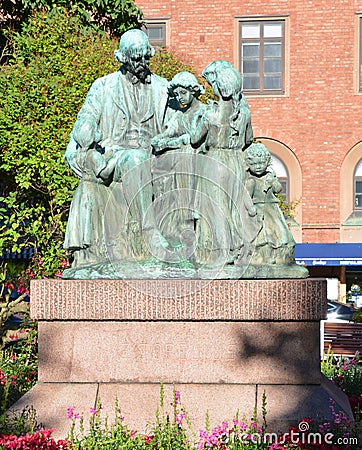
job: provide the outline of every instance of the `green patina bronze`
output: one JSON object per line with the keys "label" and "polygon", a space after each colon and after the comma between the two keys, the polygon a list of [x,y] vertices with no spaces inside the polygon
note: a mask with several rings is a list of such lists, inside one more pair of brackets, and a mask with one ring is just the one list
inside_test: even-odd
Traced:
{"label": "green patina bronze", "polygon": [[227,61],[214,61],[202,73],[219,100],[204,104],[198,99],[205,89],[190,72],[180,72],[170,82],[150,72],[149,63],[154,51],[146,35],[141,30],[130,30],[123,35],[114,56],[122,64],[119,70],[94,82],[77,117],[65,155],[65,162],[81,178],[71,205],[64,246],[73,256],[72,267],[63,272],[64,279],[201,278],[299,278],[308,276],[307,270],[296,265],[294,259],[294,241],[278,205],[276,193],[280,192],[281,185],[270,168],[270,154],[262,144],[254,143],[249,107],[242,93],[242,79],[240,73]]}

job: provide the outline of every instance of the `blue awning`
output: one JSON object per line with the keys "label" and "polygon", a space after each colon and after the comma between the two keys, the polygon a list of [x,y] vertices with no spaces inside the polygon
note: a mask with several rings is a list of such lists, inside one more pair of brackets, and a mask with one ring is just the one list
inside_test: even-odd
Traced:
{"label": "blue awning", "polygon": [[344,243],[326,244],[303,243],[295,245],[295,259],[298,264],[309,266],[362,266],[362,243]]}

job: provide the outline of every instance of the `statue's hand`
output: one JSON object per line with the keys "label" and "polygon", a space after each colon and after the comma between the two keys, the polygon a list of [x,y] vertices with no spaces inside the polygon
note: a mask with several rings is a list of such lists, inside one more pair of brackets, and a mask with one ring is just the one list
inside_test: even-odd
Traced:
{"label": "statue's hand", "polygon": [[276,180],[277,182],[277,178],[276,175],[274,171],[269,171],[271,172],[268,172],[265,179],[268,184],[273,184]]}
{"label": "statue's hand", "polygon": [[158,136],[156,136],[152,138],[151,141],[151,145],[153,148],[157,148],[159,140]]}
{"label": "statue's hand", "polygon": [[181,136],[180,137],[180,144],[186,145],[190,144],[190,135],[186,133]]}
{"label": "statue's hand", "polygon": [[152,138],[151,142],[152,150],[153,154],[157,154],[161,152],[162,150],[162,144],[163,140],[158,138],[157,136],[153,138]]}

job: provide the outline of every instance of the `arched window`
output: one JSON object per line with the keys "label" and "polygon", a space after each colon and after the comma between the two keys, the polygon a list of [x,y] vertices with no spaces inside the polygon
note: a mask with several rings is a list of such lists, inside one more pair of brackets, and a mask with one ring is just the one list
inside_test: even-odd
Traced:
{"label": "arched window", "polygon": [[283,188],[283,189],[282,193],[286,202],[289,202],[290,198],[289,193],[289,176],[287,167],[285,165],[282,160],[272,153],[271,154],[272,158],[272,162],[271,167],[274,171],[275,172],[277,177]]}
{"label": "arched window", "polygon": [[362,160],[361,158],[356,166],[354,173],[354,209],[357,211],[362,211]]}
{"label": "arched window", "polygon": [[341,242],[361,242],[362,238],[362,151],[362,142],[357,142],[347,153],[342,163],[340,173],[340,223],[341,221],[340,238]]}

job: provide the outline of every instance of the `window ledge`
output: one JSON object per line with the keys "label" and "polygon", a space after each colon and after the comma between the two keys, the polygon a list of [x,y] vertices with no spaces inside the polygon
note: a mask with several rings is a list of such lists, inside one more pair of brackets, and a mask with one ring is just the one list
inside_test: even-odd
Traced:
{"label": "window ledge", "polygon": [[362,226],[362,211],[355,211],[350,214],[350,215],[342,224],[342,226]]}
{"label": "window ledge", "polygon": [[279,98],[288,98],[290,94],[286,93],[260,93],[260,94],[248,92],[249,91],[243,91],[243,95],[245,95],[246,99],[252,98],[250,99],[257,98],[268,98],[272,97]]}

